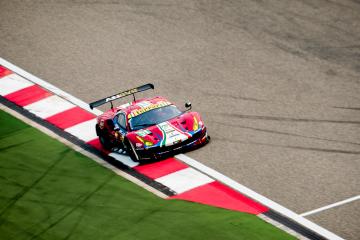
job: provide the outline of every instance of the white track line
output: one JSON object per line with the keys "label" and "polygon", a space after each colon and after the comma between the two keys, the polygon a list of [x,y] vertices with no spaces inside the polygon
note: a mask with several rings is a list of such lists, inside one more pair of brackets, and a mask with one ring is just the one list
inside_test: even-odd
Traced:
{"label": "white track line", "polygon": [[339,206],[352,202],[358,200],[360,200],[360,195],[358,195],[353,197],[334,203],[329,205],[316,209],[300,214],[302,217],[307,216],[318,213],[322,211],[326,210]]}
{"label": "white track line", "polygon": [[181,154],[174,156],[178,159],[190,166],[200,171],[232,188],[257,201],[262,204],[291,219],[295,221],[305,227],[315,232],[328,239],[337,240],[342,240],[344,239],[314,223],[308,220],[294,212],[271,200],[265,197],[250,189],[245,186],[240,184],[226,176],[210,168],[183,154]]}
{"label": "white track line", "polygon": [[[338,240],[342,240],[344,239],[327,230],[310,221],[290,210],[267,198],[240,184],[220,173],[200,163],[195,160],[190,158],[183,154],[175,156],[180,160],[189,165],[197,169],[207,175],[212,177],[238,191],[259,202],[294,221],[315,232],[319,234],[328,239]],[[68,100],[76,105],[97,115],[100,115],[102,112],[96,109],[92,110],[90,109],[88,104],[73,96],[65,92],[37,77],[14,65],[0,57],[0,64],[22,76],[30,80],[48,90]]]}

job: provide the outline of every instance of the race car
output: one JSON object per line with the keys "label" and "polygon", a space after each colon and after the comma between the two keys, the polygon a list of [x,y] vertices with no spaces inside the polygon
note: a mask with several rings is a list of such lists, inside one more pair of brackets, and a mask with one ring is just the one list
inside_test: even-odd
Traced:
{"label": "race car", "polygon": [[[161,158],[165,156],[200,146],[209,142],[210,138],[207,133],[207,130],[199,114],[191,111],[191,102],[186,102],[184,111],[180,110],[173,104],[165,98],[160,96],[156,96],[152,98],[144,98],[136,100],[135,94],[150,89],[154,89],[154,85],[150,83],[131,89],[127,90],[89,104],[91,109],[106,103],[111,103],[111,109],[97,117],[96,132],[103,147],[108,150],[115,150],[120,149],[126,151],[134,161],[141,161]],[[117,99],[125,97],[133,94],[133,101],[114,108],[112,102]]]}

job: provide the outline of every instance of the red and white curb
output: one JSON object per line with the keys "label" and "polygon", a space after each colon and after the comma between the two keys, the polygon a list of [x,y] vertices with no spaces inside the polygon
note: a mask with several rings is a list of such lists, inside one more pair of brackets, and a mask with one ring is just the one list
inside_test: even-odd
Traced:
{"label": "red and white curb", "polygon": [[138,172],[171,189],[176,194],[170,199],[180,199],[258,215],[267,212],[270,208],[305,227],[328,239],[343,239],[338,236],[280,205],[272,201],[225,176],[182,154],[165,160],[149,164],[141,165],[133,161],[126,155],[119,153],[110,153],[102,150],[95,131],[96,116],[103,113],[97,109],[91,110],[86,103],[23,70],[0,57],[0,95],[48,122],[69,133],[90,145],[102,151],[115,159],[132,168]]}

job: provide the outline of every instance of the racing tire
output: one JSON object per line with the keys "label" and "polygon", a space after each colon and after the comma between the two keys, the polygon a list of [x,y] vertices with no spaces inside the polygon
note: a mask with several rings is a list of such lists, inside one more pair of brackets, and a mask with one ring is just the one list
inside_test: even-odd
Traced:
{"label": "racing tire", "polygon": [[99,140],[104,149],[109,150],[110,150],[114,147],[112,142],[106,137],[106,133],[105,132],[100,130],[99,132],[98,130],[98,134]]}
{"label": "racing tire", "polygon": [[135,149],[135,148],[131,142],[127,139],[125,139],[125,143],[127,151],[131,159],[136,162],[140,162],[141,160],[138,155]]}

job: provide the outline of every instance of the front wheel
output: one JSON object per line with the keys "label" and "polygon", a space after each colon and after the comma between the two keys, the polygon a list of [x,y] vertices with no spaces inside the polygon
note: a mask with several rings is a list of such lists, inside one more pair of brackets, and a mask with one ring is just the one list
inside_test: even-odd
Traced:
{"label": "front wheel", "polygon": [[111,150],[113,147],[113,145],[109,140],[104,134],[102,134],[99,136],[99,140],[104,149],[109,150]]}
{"label": "front wheel", "polygon": [[136,162],[140,162],[140,159],[137,152],[136,151],[136,150],[132,143],[127,139],[125,139],[125,143],[127,150],[128,153],[131,159]]}

